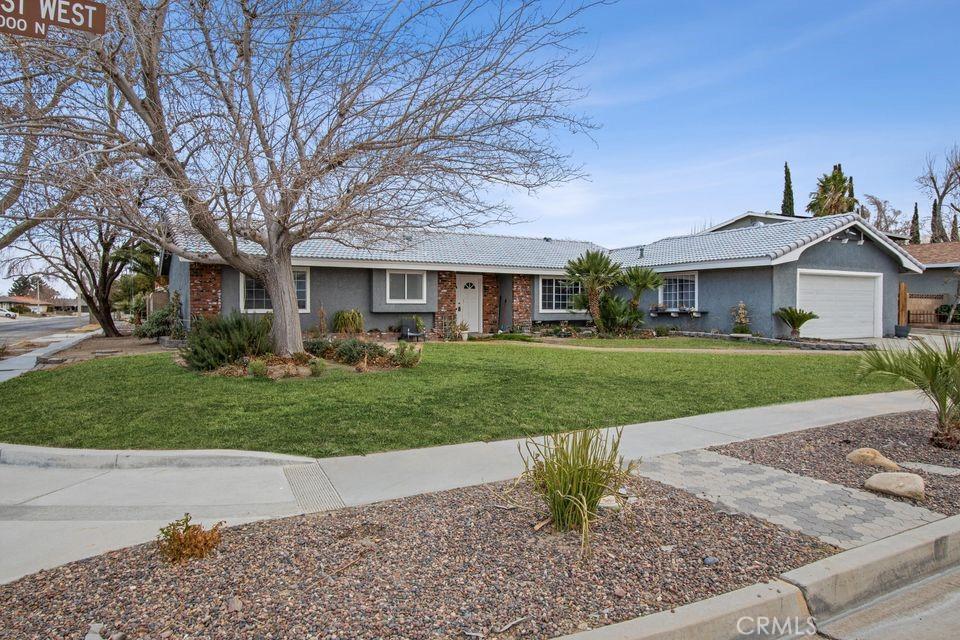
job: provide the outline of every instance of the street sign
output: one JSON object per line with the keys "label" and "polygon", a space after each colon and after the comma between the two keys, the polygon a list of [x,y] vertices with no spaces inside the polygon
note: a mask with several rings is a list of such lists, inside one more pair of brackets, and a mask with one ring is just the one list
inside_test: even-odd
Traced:
{"label": "street sign", "polygon": [[106,29],[106,5],[92,0],[0,0],[0,32],[35,38],[45,38],[49,26],[84,31],[100,35],[104,34]]}

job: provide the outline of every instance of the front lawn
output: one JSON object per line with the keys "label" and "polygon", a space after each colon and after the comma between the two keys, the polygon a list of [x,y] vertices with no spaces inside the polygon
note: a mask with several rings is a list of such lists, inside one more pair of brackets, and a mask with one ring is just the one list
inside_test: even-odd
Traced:
{"label": "front lawn", "polygon": [[645,339],[617,338],[572,338],[563,340],[563,344],[607,348],[660,348],[683,349],[788,349],[793,348],[785,345],[766,344],[744,341],[676,336]]}
{"label": "front lawn", "polygon": [[903,388],[880,378],[856,379],[857,358],[832,355],[789,356],[710,353],[638,353],[532,348],[516,344],[429,343],[425,346],[423,362],[418,368],[360,374],[349,371],[329,371],[320,378],[269,381],[205,376],[179,368],[168,354],[105,358],[49,371],[32,372],[0,385],[0,442],[72,447],[115,448],[229,448],[262,450],[323,457],[480,440],[494,440],[580,428],[628,424],[745,407],[839,395],[868,393]]}

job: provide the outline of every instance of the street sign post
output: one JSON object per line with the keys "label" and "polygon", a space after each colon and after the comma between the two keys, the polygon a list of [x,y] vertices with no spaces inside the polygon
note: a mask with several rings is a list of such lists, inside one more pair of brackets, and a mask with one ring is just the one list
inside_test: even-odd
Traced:
{"label": "street sign post", "polygon": [[100,35],[104,34],[106,29],[106,5],[92,0],[0,0],[0,32],[34,38],[45,38],[49,26],[89,32]]}

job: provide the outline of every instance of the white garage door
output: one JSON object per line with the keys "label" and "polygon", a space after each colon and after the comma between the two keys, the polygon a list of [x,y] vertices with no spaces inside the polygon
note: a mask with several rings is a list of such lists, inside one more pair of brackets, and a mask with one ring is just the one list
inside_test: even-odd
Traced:
{"label": "white garage door", "polygon": [[882,292],[880,274],[845,274],[838,272],[807,270],[798,270],[797,307],[817,314],[819,318],[808,322],[802,327],[801,336],[830,339],[844,338],[882,337]]}

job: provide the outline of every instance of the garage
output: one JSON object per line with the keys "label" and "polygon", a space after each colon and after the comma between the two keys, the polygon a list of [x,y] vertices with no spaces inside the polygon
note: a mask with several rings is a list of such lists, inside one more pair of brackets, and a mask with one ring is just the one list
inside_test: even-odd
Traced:
{"label": "garage", "polygon": [[819,318],[803,325],[802,336],[827,339],[882,337],[882,273],[870,273],[797,269],[797,307],[817,314]]}

